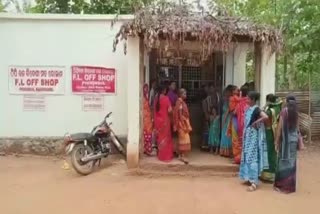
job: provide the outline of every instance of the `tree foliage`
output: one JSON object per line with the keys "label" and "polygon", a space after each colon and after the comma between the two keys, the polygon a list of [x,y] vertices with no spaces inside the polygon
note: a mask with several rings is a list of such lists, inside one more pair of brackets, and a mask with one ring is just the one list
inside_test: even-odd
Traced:
{"label": "tree foliage", "polygon": [[8,5],[8,2],[3,2],[5,1],[0,0],[0,12],[6,12],[6,9]]}
{"label": "tree foliage", "polygon": [[13,9],[13,11],[17,12],[18,13],[27,13],[32,12],[32,5],[30,1],[26,0],[0,0],[0,12],[8,12],[8,10]]}
{"label": "tree foliage", "polygon": [[36,0],[36,5],[34,10],[40,13],[59,13],[82,14],[128,14],[132,13],[135,9],[143,6],[151,2],[151,0],[88,0],[75,0],[71,1],[67,0]]}
{"label": "tree foliage", "polygon": [[285,48],[282,54],[278,56],[278,65],[277,74],[278,88],[308,88],[309,71],[311,73],[312,85],[313,89],[320,89],[320,77],[319,73],[320,63],[320,5],[318,0],[216,0],[210,2],[212,7],[217,5],[226,9],[228,13],[239,16],[246,16],[258,22],[268,23],[282,29],[285,37]]}

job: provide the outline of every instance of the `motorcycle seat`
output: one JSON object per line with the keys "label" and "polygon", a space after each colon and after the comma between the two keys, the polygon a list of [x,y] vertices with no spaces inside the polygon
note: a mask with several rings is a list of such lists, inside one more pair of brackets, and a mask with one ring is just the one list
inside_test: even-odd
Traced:
{"label": "motorcycle seat", "polygon": [[86,140],[90,140],[94,138],[94,136],[90,133],[76,133],[71,135],[71,139],[75,141]]}

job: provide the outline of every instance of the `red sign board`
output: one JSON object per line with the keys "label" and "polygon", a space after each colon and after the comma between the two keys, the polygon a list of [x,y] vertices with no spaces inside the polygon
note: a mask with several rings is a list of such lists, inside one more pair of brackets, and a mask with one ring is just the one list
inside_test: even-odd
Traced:
{"label": "red sign board", "polygon": [[116,73],[115,69],[111,68],[98,67],[88,66],[72,66],[72,92],[76,93],[87,94],[97,93],[101,94],[111,94],[115,93],[116,85]]}

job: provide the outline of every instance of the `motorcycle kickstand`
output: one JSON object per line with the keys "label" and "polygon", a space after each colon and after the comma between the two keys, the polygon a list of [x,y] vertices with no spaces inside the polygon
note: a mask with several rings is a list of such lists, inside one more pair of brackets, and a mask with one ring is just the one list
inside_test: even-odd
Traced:
{"label": "motorcycle kickstand", "polygon": [[99,159],[98,162],[98,167],[100,167],[101,161],[101,159]]}

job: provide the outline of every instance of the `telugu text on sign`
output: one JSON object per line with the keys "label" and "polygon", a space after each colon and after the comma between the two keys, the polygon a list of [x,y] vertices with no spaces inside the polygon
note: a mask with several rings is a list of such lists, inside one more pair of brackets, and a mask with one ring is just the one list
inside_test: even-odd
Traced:
{"label": "telugu text on sign", "polygon": [[9,66],[9,93],[14,94],[64,94],[65,88],[65,83],[64,79],[65,75],[65,68],[56,66]]}
{"label": "telugu text on sign", "polygon": [[82,107],[83,111],[103,111],[104,109],[104,96],[86,95],[82,97]]}
{"label": "telugu text on sign", "polygon": [[76,93],[80,93],[87,94],[85,93],[113,94],[115,93],[116,85],[116,74],[115,69],[109,68],[98,67],[82,66],[72,66],[72,92]]}

